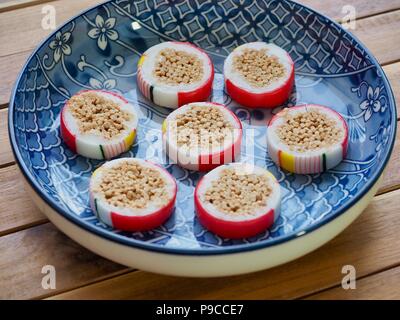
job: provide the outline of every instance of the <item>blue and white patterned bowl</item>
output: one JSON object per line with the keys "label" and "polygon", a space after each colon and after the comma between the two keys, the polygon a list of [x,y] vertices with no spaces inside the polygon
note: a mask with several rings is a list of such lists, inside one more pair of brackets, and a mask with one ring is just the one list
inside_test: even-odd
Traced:
{"label": "blue and white patterned bowl", "polygon": [[[16,84],[10,105],[9,128],[12,145],[18,163],[28,183],[28,187],[36,203],[61,230],[88,248],[108,258],[131,266],[162,273],[199,276],[236,274],[273,266],[295,258],[318,247],[341,231],[364,209],[377,187],[377,181],[386,165],[393,147],[396,128],[396,112],[394,99],[387,78],[371,53],[350,34],[334,22],[310,9],[290,1],[254,0],[190,1],[143,0],[139,1],[115,0],[86,11],[63,26],[38,47],[27,62]],[[136,66],[141,53],[157,43],[170,40],[191,41],[207,51],[217,68],[212,100],[226,104],[237,114],[244,124],[245,134],[242,159],[267,168],[278,178],[283,190],[282,215],[271,229],[253,238],[233,241],[221,238],[203,229],[195,216],[193,202],[194,187],[201,175],[168,163],[161,151],[161,123],[170,111],[153,105],[140,95],[136,87]],[[143,233],[125,233],[108,228],[97,219],[89,207],[88,190],[90,174],[102,163],[78,156],[69,150],[60,138],[59,125],[60,109],[68,98],[82,89],[106,89],[120,93],[142,110],[137,144],[124,156],[145,158],[162,163],[177,178],[179,190],[175,213],[167,223],[154,231]],[[265,137],[267,120],[281,108],[302,103],[326,104],[343,115],[350,127],[349,152],[342,164],[326,173],[313,175],[296,175],[281,170],[268,157]],[[258,40],[275,43],[288,51],[296,64],[296,88],[287,104],[271,111],[249,110],[237,105],[225,92],[223,87],[222,66],[225,58],[237,45]]]}

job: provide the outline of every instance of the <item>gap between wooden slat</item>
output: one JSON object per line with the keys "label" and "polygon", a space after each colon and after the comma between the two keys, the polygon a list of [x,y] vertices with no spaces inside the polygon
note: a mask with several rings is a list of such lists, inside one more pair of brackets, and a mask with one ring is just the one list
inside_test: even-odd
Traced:
{"label": "gap between wooden slat", "polygon": [[[72,291],[68,291],[64,294],[56,295],[50,298],[89,298],[94,294],[94,298],[110,298],[117,294],[116,298],[162,299],[168,297],[175,300],[184,297],[191,299],[221,299],[223,295],[228,299],[279,298],[279,299],[304,297],[306,292],[314,292],[313,288],[323,288],[332,287],[331,283],[338,284],[342,279],[341,266],[348,264],[354,264],[359,271],[360,278],[388,267],[399,263],[400,257],[396,245],[390,246],[386,239],[396,237],[397,231],[400,221],[396,213],[399,205],[396,199],[400,194],[400,190],[376,197],[369,207],[357,220],[342,233],[323,247],[299,259],[284,265],[265,271],[252,274],[222,279],[197,279],[170,277],[151,274],[141,271],[136,271]],[[387,233],[382,236],[382,232],[377,232],[386,226]],[[388,212],[382,212],[385,207]]]}
{"label": "gap between wooden slat", "polygon": [[[386,267],[371,273],[367,275],[363,275],[359,277],[357,275],[357,269],[356,272],[356,281],[357,283],[369,278],[372,277],[379,275],[398,268],[400,267],[400,263],[396,263]],[[320,290],[316,290],[315,292],[305,295],[302,297],[296,298],[296,300],[313,300],[313,298],[330,291],[340,289],[344,290],[341,285],[333,285],[335,286],[328,287],[324,289]]]}
{"label": "gap between wooden slat", "polygon": [[24,8],[35,5],[42,4],[53,1],[55,0],[9,0],[11,1],[0,2],[0,13],[13,10]]}
{"label": "gap between wooden slat", "polygon": [[[400,5],[392,9],[384,10],[379,12],[363,15],[359,17],[356,18],[356,21],[359,21],[365,19],[372,18],[377,16],[387,14],[396,11],[400,9]],[[337,20],[339,24],[343,24],[343,21],[342,23],[340,18],[339,20]],[[345,0],[347,1],[349,0]]]}
{"label": "gap between wooden slat", "polygon": [[317,0],[296,0],[294,1],[305,5],[316,11],[328,16],[336,21],[340,22],[344,17],[347,13],[342,13],[342,8],[349,5],[354,7],[356,10],[356,19],[359,20],[394,11],[400,8],[400,3],[396,0],[377,0],[373,1],[367,0],[323,0],[325,1]]}
{"label": "gap between wooden slat", "polygon": [[[357,29],[352,31],[357,36],[368,45],[372,52],[382,61],[382,65],[387,65],[387,62],[400,61],[400,57],[396,56],[396,52],[400,52],[399,42],[397,41],[396,36],[400,29],[400,24],[397,20],[400,14],[400,10],[396,10],[383,15],[378,15],[371,18],[361,19],[357,20]],[[34,46],[27,48],[26,42],[29,42],[29,38],[24,41],[20,41],[22,44],[18,46],[26,50],[10,53],[5,58],[0,57],[0,74],[7,75],[0,86],[0,104],[4,107],[7,101],[16,77],[27,57],[30,53]],[[91,5],[100,1],[91,0]],[[379,37],[375,36],[377,31],[380,35]],[[378,43],[384,39],[384,44]],[[374,32],[369,31],[373,26]],[[64,18],[68,15],[64,12]],[[387,48],[385,51],[382,47]],[[32,35],[30,38],[36,37]],[[54,2],[59,4],[59,1]],[[388,47],[390,43],[391,48]]]}
{"label": "gap between wooden slat", "polygon": [[[117,274],[111,275],[102,279],[98,279],[89,283],[83,284],[79,286],[72,288],[62,290],[56,294],[49,294],[40,296],[35,298],[35,300],[45,300],[57,298],[57,296],[62,296],[62,295],[71,291],[82,289],[89,286],[98,284],[105,281],[110,280],[116,279],[122,276],[131,274],[136,273],[145,273],[145,271],[134,269],[130,270],[122,271]],[[295,297],[294,300],[313,300],[313,297],[316,297],[324,293],[328,292],[332,290],[341,289],[341,285],[333,285],[323,289],[314,291],[299,297]],[[367,274],[361,276],[356,278],[357,283],[374,276],[382,274],[400,267],[400,263],[396,263],[386,267]],[[280,266],[284,269],[285,264]]]}
{"label": "gap between wooden slat", "polygon": [[304,298],[310,300],[323,299],[323,300],[330,299],[341,299],[339,300],[359,299],[398,300],[400,299],[400,267],[398,266],[373,274],[366,277],[359,277],[356,281],[356,290],[344,290],[340,285],[332,288]]}
{"label": "gap between wooden slat", "polygon": [[5,236],[18,232],[31,228],[42,225],[50,222],[49,221],[47,218],[48,217],[43,216],[43,218],[34,222],[25,224],[20,226],[9,229],[5,231],[0,231],[0,238],[4,236]]}
{"label": "gap between wooden slat", "polygon": [[17,163],[14,161],[11,162],[7,162],[2,164],[0,164],[0,169],[3,169],[11,166]]}
{"label": "gap between wooden slat", "polygon": [[[48,294],[37,288],[32,288],[31,280],[34,284],[41,277],[38,265],[54,263],[57,267],[57,274],[60,279],[60,290],[73,286],[76,279],[81,279],[83,284],[87,282],[87,275],[74,274],[80,270],[93,274],[96,279],[105,275],[97,270],[98,260],[102,261],[101,266],[102,270],[120,271],[121,266],[115,270],[114,265],[92,254],[60,233],[55,227],[49,223],[42,226],[39,226],[0,238],[0,245],[4,257],[10,257],[0,260],[0,277],[3,276],[0,285],[7,280],[7,287],[20,292],[22,286],[27,290],[33,290],[32,297],[42,296]],[[285,279],[287,290],[294,290],[287,287],[296,275],[288,276],[286,269],[291,269],[289,274],[298,272],[298,268],[303,268],[304,276],[313,271],[321,275],[321,281],[325,281],[323,274],[335,272],[334,279],[340,276],[340,271],[336,274],[336,266],[331,265],[332,261],[336,263],[345,263],[348,259],[362,265],[361,275],[400,261],[400,255],[395,244],[391,245],[389,240],[396,236],[400,223],[397,213],[399,206],[398,198],[400,194],[400,190],[375,197],[371,204],[364,214],[335,240],[309,257],[274,270],[274,273]],[[242,279],[251,279],[252,286],[261,291],[257,278],[261,274],[242,276]],[[264,272],[263,280],[274,279],[269,272]],[[8,264],[18,266],[18,270],[9,269]],[[14,272],[26,276],[21,278],[13,276]],[[270,293],[263,290],[262,295],[273,295],[273,289]],[[384,237],[379,231],[383,228],[387,228]],[[159,277],[146,274],[153,281]],[[364,254],[365,250],[375,255],[371,259],[369,254]],[[86,270],[88,263],[95,270]],[[218,286],[224,286],[224,282],[219,282]],[[332,255],[337,255],[337,259],[332,259]],[[320,284],[321,289],[327,285]],[[19,250],[12,249],[15,245]],[[327,263],[326,267],[320,263]],[[252,294],[250,289],[247,295]],[[79,257],[84,253],[83,258]],[[310,288],[314,287],[310,283]],[[291,291],[293,295],[298,296]],[[299,288],[293,284],[295,288]]]}
{"label": "gap between wooden slat", "polygon": [[[123,269],[112,274],[107,275],[103,277],[101,277],[92,281],[88,281],[87,283],[79,285],[75,287],[71,288],[67,288],[59,291],[57,294],[63,294],[68,292],[72,290],[76,290],[86,286],[88,286],[105,281],[125,275],[131,273],[136,272],[140,271],[139,270],[126,267],[128,269]],[[49,293],[34,298],[29,300],[44,300],[52,297],[54,294]]]}
{"label": "gap between wooden slat", "polygon": [[119,274],[122,270],[128,270],[128,268],[108,260],[100,257],[84,248],[63,234],[50,223],[46,223],[23,231],[0,238],[0,249],[2,256],[0,260],[0,299],[9,299],[13,298],[24,299],[34,298],[50,293],[41,286],[42,277],[41,270],[44,265],[53,265],[57,271],[57,289],[74,287],[84,283],[89,283],[96,280]]}

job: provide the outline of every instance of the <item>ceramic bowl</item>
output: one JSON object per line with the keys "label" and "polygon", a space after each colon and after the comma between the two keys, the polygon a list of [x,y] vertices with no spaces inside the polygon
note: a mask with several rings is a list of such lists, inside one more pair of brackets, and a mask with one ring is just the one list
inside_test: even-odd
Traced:
{"label": "ceramic bowl", "polygon": [[[133,1],[114,0],[81,13],[52,34],[34,51],[21,72],[12,95],[9,112],[9,134],[16,160],[26,180],[29,192],[39,207],[59,229],[87,248],[107,258],[129,266],[153,272],[183,276],[220,276],[244,273],[272,267],[299,257],[319,247],[339,233],[361,213],[377,190],[379,181],[393,148],[397,119],[394,98],[386,76],[372,54],[353,36],[336,23],[311,9],[290,1],[177,1],[173,3],[162,0]],[[205,230],[199,223],[194,211],[193,191],[202,174],[185,170],[169,162],[162,152],[161,125],[170,110],[154,106],[140,94],[136,86],[137,63],[141,54],[157,43],[173,40],[192,42],[206,51],[214,62],[216,74],[211,100],[228,106],[242,121],[244,133],[241,161],[251,162],[272,172],[280,183],[283,195],[281,215],[271,229],[253,238],[237,240],[223,239]],[[162,164],[177,180],[179,192],[175,211],[170,219],[160,228],[144,233],[126,233],[111,229],[99,221],[90,209],[88,189],[91,173],[103,162],[86,159],[73,153],[61,140],[59,128],[60,110],[68,98],[83,89],[104,89],[121,94],[140,109],[138,138],[133,148],[121,156],[144,158]],[[349,149],[346,159],[338,166],[322,174],[299,175],[280,170],[269,157],[266,146],[266,122],[283,108],[305,103],[322,104],[334,109],[344,117],[349,127]],[[264,41],[277,44],[289,52],[296,66],[296,86],[288,102],[272,110],[247,109],[237,104],[225,93],[222,69],[225,57],[238,45],[253,41]]]}

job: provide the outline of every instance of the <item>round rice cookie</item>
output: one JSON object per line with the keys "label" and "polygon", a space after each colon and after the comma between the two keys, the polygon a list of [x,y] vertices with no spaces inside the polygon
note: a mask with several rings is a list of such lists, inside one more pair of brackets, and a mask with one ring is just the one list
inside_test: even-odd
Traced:
{"label": "round rice cookie", "polygon": [[163,138],[163,146],[166,153],[173,162],[188,170],[201,171],[209,171],[222,164],[233,162],[239,158],[241,149],[242,133],[242,124],[235,114],[223,105],[211,102],[195,102],[181,107],[173,112],[167,117],[162,126]]}
{"label": "round rice cookie", "polygon": [[180,42],[171,41],[161,43],[150,48],[145,52],[139,60],[137,74],[138,87],[141,93],[155,104],[159,106],[175,109],[188,103],[207,100],[211,94],[214,75],[214,68],[210,58],[205,52],[193,44],[186,42]]}
{"label": "round rice cookie", "polygon": [[226,165],[220,166],[204,176],[195,189],[195,206],[199,220],[203,226],[212,232],[222,237],[234,239],[246,238],[255,236],[272,226],[279,216],[280,212],[281,194],[280,185],[272,174],[265,169],[253,165],[241,163],[232,163]]}
{"label": "round rice cookie", "polygon": [[90,204],[93,211],[100,220],[107,225],[116,229],[133,232],[150,230],[156,228],[165,222],[169,218],[173,211],[175,205],[177,190],[176,180],[163,168],[155,164],[145,160],[134,158],[122,158],[107,162],[95,171],[91,177],[90,186]]}
{"label": "round rice cookie", "polygon": [[269,155],[274,162],[282,168],[288,171],[300,174],[310,174],[322,172],[330,169],[338,165],[346,156],[348,145],[348,127],[345,121],[341,115],[335,111],[327,107],[313,104],[308,104],[284,109],[277,114],[270,120],[267,131],[267,143]]}
{"label": "round rice cookie", "polygon": [[79,92],[67,101],[61,112],[60,119],[60,127],[61,135],[64,141],[70,149],[84,157],[101,160],[114,158],[129,150],[133,144],[135,140],[138,124],[138,115],[135,107],[131,104],[123,97],[114,93],[100,90],[89,90]]}
{"label": "round rice cookie", "polygon": [[295,73],[294,64],[289,54],[283,49],[273,44],[262,42],[252,42],[237,47],[226,59],[224,65],[224,70],[225,84],[227,92],[233,99],[242,105],[249,108],[273,108],[282,104],[290,97],[294,83]]}

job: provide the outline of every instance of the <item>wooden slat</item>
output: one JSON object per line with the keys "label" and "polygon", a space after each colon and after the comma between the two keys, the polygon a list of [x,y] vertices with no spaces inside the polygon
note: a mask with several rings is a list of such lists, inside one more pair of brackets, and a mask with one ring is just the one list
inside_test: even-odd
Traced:
{"label": "wooden slat", "polygon": [[[0,207],[0,235],[47,221],[26,195],[20,175],[16,166],[0,169],[0,189],[4,190]],[[352,247],[341,249],[348,242],[354,242],[348,238],[351,238],[355,230],[360,234],[354,238],[355,242],[359,238],[361,243],[368,232],[379,237],[379,230],[383,230],[392,220],[393,224],[392,228],[397,228],[397,232],[400,231],[396,222],[396,217],[399,203],[397,198],[400,194],[400,191],[396,191],[375,198],[373,203],[355,225],[351,227],[351,231],[346,231],[344,239],[336,243],[336,239],[332,244],[327,245],[330,249],[321,249],[319,254],[314,257],[319,260],[319,255],[325,255],[326,250],[328,258],[331,251],[335,251],[348,252],[348,250],[359,251]],[[135,274],[132,281],[138,281],[144,274],[143,283],[152,282],[157,282],[159,277],[140,272],[140,276]],[[34,233],[38,237],[31,240],[33,241],[54,243],[56,240],[48,238],[44,239],[40,237],[40,233]],[[16,241],[14,250],[10,251],[17,256],[22,249]],[[54,246],[59,245],[60,251],[60,255],[69,255],[65,250],[65,246],[58,244],[54,244]],[[71,279],[72,275],[69,275],[72,287],[80,285],[79,281],[76,283]],[[388,234],[386,239],[392,241],[391,233],[390,229],[384,232]],[[305,267],[309,266],[314,261],[313,258],[308,258]],[[36,297],[43,294],[40,288],[35,293],[32,297]],[[14,235],[26,232],[41,227],[36,227],[27,230],[14,233]],[[372,247],[370,252],[379,252],[381,248]],[[0,237],[0,253],[3,239],[13,235]],[[386,246],[386,240],[382,240],[382,247]],[[46,259],[50,253],[42,252]],[[6,271],[0,269],[0,281],[1,279],[1,274]],[[257,277],[255,274],[252,281],[256,282]],[[2,254],[3,259],[7,261],[7,256]],[[303,265],[302,261],[292,263]],[[364,230],[362,226],[371,226]],[[68,289],[64,285],[60,290]],[[0,292],[2,292],[1,287],[2,280],[0,283]],[[188,284],[189,288],[193,284],[189,282]],[[235,277],[237,285],[239,280]],[[13,272],[11,267],[8,272]],[[170,281],[176,281],[173,277]],[[13,207],[13,211],[8,209]],[[68,260],[68,256],[63,259]],[[10,279],[15,278],[10,276]],[[3,285],[10,285],[6,283]]]}
{"label": "wooden slat", "polygon": [[42,4],[52,1],[53,0],[1,0],[0,3],[0,13],[3,12],[27,7],[35,5]]}
{"label": "wooden slat", "polygon": [[400,300],[400,266],[356,281],[356,290],[345,290],[341,287],[334,288],[309,297],[306,299],[313,300],[357,300],[355,299],[364,300]]}
{"label": "wooden slat", "polygon": [[296,1],[312,8],[319,12],[324,14],[340,22],[343,17],[347,14],[342,12],[342,7],[349,5],[353,6],[356,10],[356,15],[357,19],[389,11],[395,10],[400,8],[400,4],[398,0],[377,0],[373,1],[367,0],[337,0],[331,1],[323,0],[325,1],[317,0],[303,0],[299,1]]}
{"label": "wooden slat", "polygon": [[0,168],[8,164],[14,163],[14,158],[12,154],[11,148],[8,135],[7,121],[8,111],[7,109],[3,109],[5,110],[0,110]]}
{"label": "wooden slat", "polygon": [[0,169],[0,186],[1,190],[0,203],[0,236],[34,225],[46,222],[47,220],[43,214],[34,205],[24,189],[24,183],[21,174],[16,165]]}
{"label": "wooden slat", "polygon": [[377,194],[390,191],[396,189],[400,188],[400,130],[397,130],[396,135],[395,145],[390,159],[385,171],[383,180],[380,188]]}
{"label": "wooden slat", "polygon": [[[50,32],[41,28],[41,23],[43,16],[41,12],[43,5],[38,5],[2,13],[0,19],[2,28],[0,30],[0,37],[5,39],[11,34],[19,34],[19,37],[15,37],[9,45],[3,45],[0,50],[0,56],[14,54],[34,48],[37,43],[46,36]],[[85,9],[104,1],[98,0],[72,1],[68,0],[59,0],[51,2],[57,13],[57,24],[59,25],[72,16]],[[356,0],[355,7],[359,9],[358,18],[375,13],[397,8],[400,6],[397,0],[386,1],[382,0],[373,3],[367,0]],[[338,18],[343,15],[337,10],[341,10],[342,6],[347,4],[345,0],[338,1],[325,1],[310,0],[306,1],[300,1],[330,16]],[[24,21],[24,23],[19,22]]]}
{"label": "wooden slat", "polygon": [[397,104],[398,118],[400,118],[400,62],[396,63],[395,63],[387,65],[383,67],[384,71],[388,78],[390,82],[395,98],[396,104]]}
{"label": "wooden slat", "polygon": [[[42,39],[51,32],[48,30],[44,30],[41,26],[41,20],[43,16],[41,12],[42,5],[11,11],[9,12],[1,13],[0,18],[2,28],[0,28],[0,38],[6,39],[11,34],[17,33],[21,36],[12,39],[14,40],[8,44],[3,43],[0,47],[0,56],[6,56],[33,49]],[[384,14],[357,21],[357,25],[354,33],[366,42],[367,45],[372,48],[377,45],[374,43],[384,44],[386,40],[390,39],[395,40],[399,38],[399,32],[398,27],[400,23],[399,18],[399,11],[396,11]],[[57,11],[57,21],[59,25],[64,21],[81,11],[93,5],[103,2],[98,0],[74,1],[59,0],[52,2]],[[382,54],[381,63],[388,62],[399,59],[399,54],[387,52],[382,53],[379,51],[374,54],[378,55]],[[396,46],[398,41],[394,41],[390,44]],[[377,47],[385,47],[383,44]],[[330,2],[324,1],[324,4]],[[26,23],[19,23],[23,21]]]}
{"label": "wooden slat", "polygon": [[[6,39],[11,34],[17,34],[20,36],[13,38],[12,42],[2,44],[0,48],[0,56],[10,55],[34,48],[41,39],[43,39],[51,31],[43,29],[41,23],[43,16],[41,12],[43,5],[37,5],[26,8],[1,13],[0,19],[1,23],[0,34],[0,38]],[[63,21],[83,10],[104,1],[98,0],[72,1],[68,0],[58,0],[51,3],[57,11],[57,24],[61,25]],[[323,12],[329,15],[335,15],[335,13],[341,6],[335,6],[332,1],[314,1],[304,1],[312,7],[316,7]],[[357,7],[363,8],[368,13],[377,11],[371,7],[373,6],[366,4],[371,1],[366,0],[362,1],[358,0],[359,4]],[[393,7],[393,5],[389,5],[388,9]],[[344,5],[345,0],[342,0]],[[24,23],[19,22],[24,21]]]}
{"label": "wooden slat", "polygon": [[62,234],[52,225],[48,223],[0,238],[0,250],[1,254],[0,265],[0,299],[24,299],[37,298],[43,295],[50,294],[49,290],[44,290],[41,285],[42,277],[41,270],[44,265],[53,265],[56,269],[56,289],[54,293],[103,279],[107,276],[114,276],[128,269],[127,268],[101,258],[83,248]]}
{"label": "wooden slat", "polygon": [[[352,0],[351,5],[356,8],[357,16],[358,19],[363,17],[372,15],[397,9],[400,7],[398,0],[379,0],[371,2],[370,0]],[[307,0],[299,0],[298,2],[313,8],[318,11],[336,20],[340,21],[344,15],[342,8],[350,3],[346,0],[329,1]],[[0,0],[0,12],[8,11],[54,1],[55,0]]]}
{"label": "wooden slat", "polygon": [[[10,12],[0,13],[0,37],[6,39],[9,34],[21,34],[21,36],[6,44],[0,42],[0,70],[3,77],[0,87],[0,106],[7,103],[12,86],[20,69],[24,63],[27,57],[40,40],[50,33],[41,28],[40,21],[41,17],[40,10],[41,6],[33,6],[33,7],[16,10]],[[400,38],[400,11],[389,13],[364,19],[357,22],[357,29],[352,32],[361,39],[371,50],[383,65],[394,61],[400,60],[400,42],[396,40]],[[52,2],[59,10],[58,23],[76,14],[80,11],[102,1],[96,0],[70,2],[66,0],[59,0]],[[329,3],[328,1],[318,1],[314,0],[313,5],[323,6]],[[22,24],[18,21],[27,21],[27,23]],[[367,1],[362,1],[367,8]]]}
{"label": "wooden slat", "polygon": [[386,64],[400,60],[400,10],[392,12],[361,20],[356,23],[356,30],[352,31],[372,52],[381,64]]}
{"label": "wooden slat", "polygon": [[298,298],[324,288],[329,288],[341,283],[342,276],[341,271],[343,265],[351,264],[355,266],[359,277],[376,272],[390,266],[400,263],[399,239],[398,234],[400,230],[400,203],[397,199],[400,195],[400,190],[376,197],[366,211],[347,229],[339,236],[322,248],[300,259],[285,265],[269,270],[247,275],[226,278],[208,279],[179,278],[152,274],[138,271],[64,293],[55,297],[57,299],[209,299],[277,299]]}
{"label": "wooden slat", "polygon": [[2,76],[0,83],[0,108],[8,107],[7,106],[10,99],[11,92],[17,77],[21,70],[25,62],[31,53],[31,51],[26,51],[13,55],[4,57],[0,57],[0,73]]}

